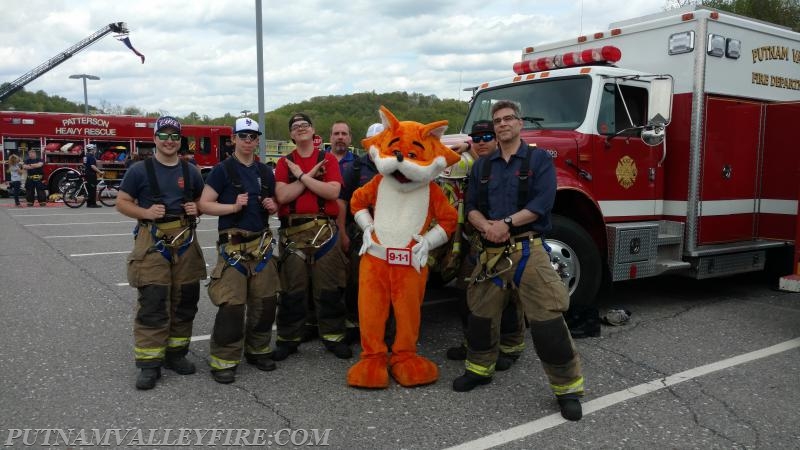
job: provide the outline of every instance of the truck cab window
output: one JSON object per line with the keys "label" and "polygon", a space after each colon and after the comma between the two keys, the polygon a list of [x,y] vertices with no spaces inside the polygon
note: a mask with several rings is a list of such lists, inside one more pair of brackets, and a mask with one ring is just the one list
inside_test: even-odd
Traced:
{"label": "truck cab window", "polygon": [[605,135],[613,135],[627,129],[632,129],[621,134],[625,136],[638,136],[642,130],[631,128],[645,125],[648,98],[646,88],[626,85],[617,85],[611,81],[603,86],[600,108],[598,116],[597,127],[599,133]]}

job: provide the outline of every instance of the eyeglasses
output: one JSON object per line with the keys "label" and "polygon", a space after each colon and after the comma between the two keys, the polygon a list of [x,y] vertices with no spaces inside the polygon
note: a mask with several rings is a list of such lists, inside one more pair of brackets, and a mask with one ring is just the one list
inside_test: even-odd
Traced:
{"label": "eyeglasses", "polygon": [[472,135],[471,138],[473,143],[485,142],[489,142],[495,139],[495,135],[490,133],[489,134],[479,135]]}
{"label": "eyeglasses", "polygon": [[511,122],[519,119],[517,116],[513,115],[508,115],[501,118],[495,118],[493,119],[493,123],[494,125],[498,125],[505,122]]}
{"label": "eyeglasses", "polygon": [[292,125],[290,129],[291,131],[295,131],[301,129],[305,129],[310,128],[311,124],[307,122],[297,122]]}
{"label": "eyeglasses", "polygon": [[239,139],[247,141],[248,140],[254,140],[258,139],[258,135],[254,133],[240,132],[235,135],[239,138]]}
{"label": "eyeglasses", "polygon": [[169,139],[173,141],[180,141],[181,137],[180,133],[156,133],[156,135],[160,140],[165,141]]}

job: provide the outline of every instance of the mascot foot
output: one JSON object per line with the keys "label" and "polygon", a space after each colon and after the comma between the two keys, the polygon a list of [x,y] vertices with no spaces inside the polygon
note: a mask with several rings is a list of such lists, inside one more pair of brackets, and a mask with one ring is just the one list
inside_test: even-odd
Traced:
{"label": "mascot foot", "polygon": [[387,357],[384,356],[379,358],[363,359],[358,362],[349,369],[347,375],[347,381],[348,385],[355,387],[375,389],[384,389],[388,387],[389,383],[389,378],[387,364]]}
{"label": "mascot foot", "polygon": [[391,365],[391,372],[394,379],[401,385],[405,387],[409,387],[425,385],[433,383],[438,380],[438,367],[431,361],[423,357],[416,355],[410,357],[396,362]]}

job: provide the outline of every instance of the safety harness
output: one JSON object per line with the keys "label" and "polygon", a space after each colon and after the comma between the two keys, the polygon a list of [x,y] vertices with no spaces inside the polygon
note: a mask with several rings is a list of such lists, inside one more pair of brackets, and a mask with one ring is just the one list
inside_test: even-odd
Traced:
{"label": "safety harness", "polygon": [[[296,205],[297,199],[289,203],[289,217],[282,220],[282,228],[284,229],[286,254],[294,254],[310,264],[321,258],[334,247],[338,238],[338,231],[334,223],[325,213],[326,200],[317,195],[318,215],[296,215]],[[300,241],[291,238],[298,234],[319,227],[313,238]],[[317,164],[325,160],[325,153],[319,150]],[[297,177],[289,171],[289,183],[296,181]],[[285,157],[294,164],[294,152]],[[325,229],[328,231],[328,237],[323,239]],[[359,161],[355,159],[354,164]]]}
{"label": "safety harness", "polygon": [[[253,234],[245,233],[221,233],[217,242],[221,256],[229,266],[233,267],[243,275],[248,276],[248,270],[242,262],[255,260],[259,261],[253,270],[253,274],[258,273],[266,267],[273,254],[275,243],[274,237],[266,226],[268,222],[268,212],[261,207],[262,220],[265,228],[262,232]],[[237,160],[232,156],[223,162],[226,173],[238,195],[246,192],[241,181],[237,166]],[[267,198],[273,195],[271,187],[268,183],[268,168],[264,163],[256,162],[259,173],[260,192],[261,198]],[[233,226],[236,227],[244,214],[244,207],[233,214]]]}
{"label": "safety harness", "polygon": [[[514,264],[510,256],[517,251],[523,251],[514,273],[513,282],[515,286],[519,287],[524,270],[530,255],[532,245],[543,245],[543,240],[537,235],[530,231],[519,230],[516,234],[512,228],[512,236],[507,245],[497,246],[493,243],[483,242],[482,250],[479,259],[482,270],[472,281],[476,283],[490,280],[500,288],[506,288],[505,284],[499,275],[514,269]],[[479,171],[480,175],[478,191],[478,209],[485,217],[489,217],[489,181],[491,177],[492,166],[490,158],[480,158],[479,163]],[[522,161],[518,172],[517,209],[522,210],[528,202],[529,179],[532,174],[530,170],[530,159],[534,148],[529,146],[527,155]],[[504,267],[497,268],[502,263]]]}
{"label": "safety harness", "polygon": [[[150,231],[154,244],[148,251],[158,251],[168,262],[173,262],[173,255],[181,256],[189,247],[194,240],[194,230],[196,226],[196,220],[194,216],[186,215],[182,216],[166,216],[155,221],[139,221],[133,231],[134,236],[138,235],[139,227],[146,226]],[[158,182],[153,161],[151,157],[144,162],[151,196],[155,204],[163,204],[163,197]],[[193,192],[189,176],[188,162],[180,160],[184,182],[183,193],[183,203],[193,201]]]}

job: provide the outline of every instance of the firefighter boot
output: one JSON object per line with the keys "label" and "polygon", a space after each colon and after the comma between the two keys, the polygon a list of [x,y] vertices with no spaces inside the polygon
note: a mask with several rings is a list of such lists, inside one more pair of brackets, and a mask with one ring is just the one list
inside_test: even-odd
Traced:
{"label": "firefighter boot", "polygon": [[278,340],[276,344],[275,348],[273,352],[271,352],[271,359],[274,361],[281,361],[286,359],[290,355],[297,352],[299,346],[299,342],[291,341],[286,341]]}
{"label": "firefighter boot", "polygon": [[137,378],[136,383],[136,388],[140,390],[148,390],[154,388],[157,380],[161,376],[160,367],[154,367],[152,368],[142,368]]}
{"label": "firefighter boot", "polygon": [[186,375],[195,373],[196,369],[195,365],[187,359],[183,354],[175,352],[167,352],[165,356],[164,365],[166,369],[172,370],[181,375]]}
{"label": "firefighter boot", "polygon": [[275,362],[271,359],[270,354],[257,355],[245,354],[245,358],[248,363],[263,371],[270,371],[275,370],[277,366],[276,366]]}
{"label": "firefighter boot", "polygon": [[214,380],[219,383],[224,384],[229,384],[235,382],[235,373],[234,369],[225,369],[221,370],[212,370],[211,373]]}
{"label": "firefighter boot", "polygon": [[453,382],[453,390],[457,392],[468,392],[480,385],[484,385],[489,384],[492,380],[492,376],[482,376],[469,371],[465,371],[464,375],[456,378]]}
{"label": "firefighter boot", "polygon": [[335,341],[323,340],[323,343],[327,351],[333,353],[337,358],[344,359],[350,359],[353,355],[352,351],[348,345],[345,341]]}
{"label": "firefighter boot", "polygon": [[579,421],[582,417],[582,407],[578,396],[574,394],[566,394],[562,395],[556,396],[560,409],[561,415],[566,419],[572,421]]}
{"label": "firefighter boot", "polygon": [[498,371],[504,371],[510,369],[513,364],[518,359],[520,355],[511,354],[509,353],[499,352],[499,354],[494,368]]}
{"label": "firefighter boot", "polygon": [[462,344],[456,347],[449,347],[446,353],[446,358],[449,360],[465,360],[467,355],[467,350],[466,346],[462,342]]}

